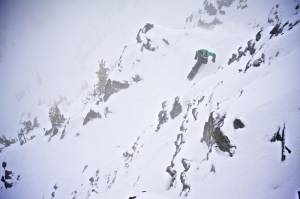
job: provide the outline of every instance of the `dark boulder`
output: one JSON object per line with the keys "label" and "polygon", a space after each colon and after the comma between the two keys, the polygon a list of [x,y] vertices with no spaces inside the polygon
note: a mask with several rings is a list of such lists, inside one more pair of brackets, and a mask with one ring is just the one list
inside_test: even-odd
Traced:
{"label": "dark boulder", "polygon": [[106,84],[105,87],[105,92],[103,98],[104,102],[108,100],[111,95],[120,91],[120,90],[129,88],[129,83],[127,81],[123,82],[115,81],[116,80],[111,80],[109,79]]}
{"label": "dark boulder", "polygon": [[218,126],[217,129],[216,127],[214,131],[213,130],[212,136],[217,146],[220,150],[224,152],[228,152],[230,156],[233,156],[233,152],[231,152],[231,148],[236,148],[236,146],[230,144],[230,142],[229,138],[225,135],[224,134]]}
{"label": "dark boulder", "polygon": [[101,114],[99,112],[95,112],[95,111],[91,109],[87,114],[84,119],[83,124],[84,125],[85,125],[90,121],[94,119],[99,119],[101,118]]}
{"label": "dark boulder", "polygon": [[176,118],[182,111],[182,106],[179,101],[179,97],[176,97],[174,103],[173,102],[173,107],[171,111],[170,110],[170,115],[172,119]]}
{"label": "dark boulder", "polygon": [[145,34],[154,27],[154,25],[150,23],[146,23],[143,28],[142,31],[144,34]]}
{"label": "dark boulder", "polygon": [[245,126],[243,122],[239,119],[235,119],[233,122],[234,129],[244,128]]}
{"label": "dark boulder", "polygon": [[261,38],[261,34],[263,30],[259,30],[261,31],[257,32],[256,37],[256,41],[259,41]]}

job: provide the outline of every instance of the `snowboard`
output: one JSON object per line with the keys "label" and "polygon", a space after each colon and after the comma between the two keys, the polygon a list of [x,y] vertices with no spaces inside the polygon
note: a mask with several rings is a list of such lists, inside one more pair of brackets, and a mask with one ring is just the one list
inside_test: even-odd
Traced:
{"label": "snowboard", "polygon": [[192,80],[193,80],[196,75],[197,74],[200,67],[201,67],[202,63],[199,63],[197,62],[189,73],[187,77],[187,79],[191,81]]}

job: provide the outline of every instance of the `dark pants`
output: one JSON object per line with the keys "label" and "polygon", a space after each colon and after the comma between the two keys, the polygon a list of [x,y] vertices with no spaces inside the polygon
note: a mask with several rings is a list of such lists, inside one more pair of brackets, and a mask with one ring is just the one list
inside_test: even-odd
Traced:
{"label": "dark pants", "polygon": [[187,77],[189,80],[192,80],[196,75],[199,69],[202,64],[206,64],[207,63],[207,59],[203,58],[199,58],[194,66],[190,72]]}

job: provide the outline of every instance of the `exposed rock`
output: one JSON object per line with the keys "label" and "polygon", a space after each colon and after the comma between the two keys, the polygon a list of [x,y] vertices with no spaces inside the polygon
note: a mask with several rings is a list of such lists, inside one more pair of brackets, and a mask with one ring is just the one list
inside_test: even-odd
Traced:
{"label": "exposed rock", "polygon": [[169,187],[169,189],[173,187],[176,180],[177,175],[177,171],[174,169],[174,165],[175,166],[173,162],[171,162],[171,166],[170,164],[166,169],[166,171],[171,177],[170,183],[168,189]]}
{"label": "exposed rock", "polygon": [[26,134],[27,134],[35,128],[38,128],[40,124],[39,123],[37,117],[36,117],[32,120],[34,121],[28,120],[29,121],[24,121],[22,122],[23,128],[20,130],[22,131]]}
{"label": "exposed rock", "polygon": [[104,101],[107,101],[111,95],[120,91],[120,90],[129,88],[129,83],[127,81],[121,82],[113,80],[108,79],[108,80],[105,87],[105,92],[103,98]]}
{"label": "exposed rock", "polygon": [[136,39],[137,43],[142,43],[142,40],[140,35],[141,31],[141,29],[140,29],[137,34]]}
{"label": "exposed rock", "polygon": [[215,165],[213,163],[211,166],[210,172],[215,173],[216,173]]}
{"label": "exposed rock", "polygon": [[[2,163],[3,172],[0,172],[4,174],[1,177],[1,181],[3,184],[6,190],[7,189],[12,188],[14,186],[15,182],[20,180],[20,175],[16,175],[15,173],[10,170],[7,169],[6,166],[7,168],[7,164],[4,160]],[[2,190],[2,185],[1,188]]]}
{"label": "exposed rock", "polygon": [[175,152],[172,157],[172,161],[170,162],[174,162],[175,159],[178,154],[181,150],[183,145],[185,142],[183,133],[179,133],[178,135],[177,133],[177,137],[174,143],[175,145]]}
{"label": "exposed rock", "polygon": [[242,10],[248,7],[247,2],[249,0],[239,0],[239,2],[237,6],[237,8]]}
{"label": "exposed rock", "polygon": [[109,114],[113,113],[111,112],[113,111],[109,110],[109,107],[105,107],[104,113],[104,117],[107,118]]}
{"label": "exposed rock", "polygon": [[281,26],[281,23],[280,22],[276,24],[270,32],[270,40],[274,35],[275,37],[279,35],[279,34],[283,34],[283,31],[285,27],[286,26],[290,23],[286,22]]}
{"label": "exposed rock", "polygon": [[236,61],[237,62],[239,62],[242,57],[246,56],[247,51],[248,52],[253,56],[256,51],[255,44],[256,43],[251,40],[250,39],[247,43],[247,45],[243,51],[243,47],[241,46],[238,48],[237,53],[233,53],[231,57],[231,59],[230,57],[227,63],[229,65]]}
{"label": "exposed rock", "polygon": [[189,170],[191,166],[189,161],[187,159],[183,158],[182,159],[181,161],[184,168],[184,171],[188,171]]}
{"label": "exposed rock", "polygon": [[21,123],[23,126],[18,133],[18,139],[20,143],[20,145],[26,144],[25,143],[29,140],[31,140],[35,138],[35,136],[34,135],[30,136],[28,134],[33,130],[36,128],[38,128],[40,124],[39,123],[37,117],[35,117],[32,122],[31,120],[24,121]]}
{"label": "exposed rock", "polygon": [[50,142],[53,137],[58,134],[59,130],[57,127],[52,127],[52,128],[46,131],[45,132],[45,136],[49,136],[48,142]]}
{"label": "exposed rock", "polygon": [[142,44],[141,48],[141,52],[143,52],[144,49],[151,51],[155,51],[156,49],[156,48],[152,46],[152,40],[146,36],[146,33],[154,27],[154,25],[149,23],[146,23],[143,28],[141,28],[138,32],[136,37],[137,43],[141,43]]}
{"label": "exposed rock", "polygon": [[136,75],[132,77],[132,79],[134,82],[138,82],[142,80],[142,79],[137,73]]}
{"label": "exposed rock", "polygon": [[255,46],[255,42],[254,42],[251,40],[250,39],[247,43],[247,48],[246,46],[244,53],[245,51],[245,53],[249,51],[250,55],[254,55],[254,54],[256,50]]}
{"label": "exposed rock", "polygon": [[[71,193],[72,197],[72,199],[77,199],[77,197],[82,196],[84,193],[86,199],[90,198],[93,195],[91,194],[95,194],[99,195],[99,185],[100,175],[99,177],[100,172],[99,169],[97,169],[94,175],[93,175],[88,178],[89,184],[87,188],[86,186],[84,190],[81,183],[81,190],[75,190]],[[93,199],[95,197],[94,195]]]}
{"label": "exposed rock", "polygon": [[217,25],[222,24],[222,21],[220,19],[216,18],[213,18],[215,19],[210,22],[205,22],[204,20],[200,19],[199,20],[197,24],[198,27],[208,28],[208,29],[212,28]]}
{"label": "exposed rock", "polygon": [[127,48],[127,45],[125,45],[119,58],[117,63],[118,71],[121,72],[122,70],[122,65],[123,57],[124,53]]}
{"label": "exposed rock", "polygon": [[57,105],[55,105],[51,107],[49,111],[49,118],[52,125],[52,128],[48,130],[45,130],[45,136],[49,136],[48,142],[50,142],[53,137],[61,132],[61,136],[60,139],[63,139],[66,133],[66,128],[69,123],[69,120],[66,121],[66,120],[65,116],[61,113]]}
{"label": "exposed rock", "polygon": [[211,135],[214,130],[215,126],[214,121],[215,123],[213,116],[213,112],[211,112],[207,122],[205,122],[203,133],[203,135],[200,141],[203,142],[203,140],[210,149],[213,144],[214,144],[214,140],[213,140]]}
{"label": "exposed rock", "polygon": [[83,123],[83,125],[85,125],[92,120],[97,119],[101,119],[101,114],[98,112],[93,111],[95,110],[90,109],[90,110],[85,117]]}
{"label": "exposed rock", "polygon": [[186,197],[187,195],[188,197],[188,193],[189,193],[191,188],[188,182],[187,183],[187,178],[186,174],[190,168],[190,164],[188,160],[183,158],[182,161],[181,161],[184,168],[184,170],[185,171],[181,172],[180,176],[180,180],[182,184],[182,190],[180,194],[180,197],[184,192]]}
{"label": "exposed rock", "polygon": [[[227,8],[232,6],[235,0],[220,0],[214,1],[208,0],[204,0],[202,4],[202,8],[198,9],[195,13],[191,14],[187,17],[185,21],[187,26],[189,24],[193,26],[197,25],[197,26],[205,28],[213,28],[217,25],[222,23],[221,19],[223,19],[221,15],[225,15],[226,13],[224,8]],[[239,9],[243,9],[247,7],[247,0],[239,0],[239,2],[236,8]]]}
{"label": "exposed rock", "polygon": [[234,1],[235,0],[219,0],[217,1],[216,1],[218,9],[220,13],[221,14],[225,14],[225,11],[221,9],[224,7],[230,7]]}
{"label": "exposed rock", "polygon": [[131,147],[132,148],[128,150],[123,153],[124,162],[124,166],[125,168],[129,168],[130,164],[132,161],[135,155],[137,155],[140,151],[140,149],[144,146],[140,144],[140,135],[136,140]]}
{"label": "exposed rock", "polygon": [[[181,150],[184,144],[185,144],[184,135],[186,133],[187,129],[184,125],[188,123],[188,121],[187,117],[191,108],[192,104],[190,103],[189,103],[185,114],[183,118],[184,118],[179,129],[181,132],[178,134],[177,135],[176,139],[174,142],[175,147],[175,151],[172,157],[171,163],[167,168],[166,170],[167,172],[171,177],[171,179],[169,187],[170,188],[173,186],[177,176],[177,171],[173,168],[174,166],[175,159]],[[190,164],[186,159],[182,159],[182,163],[185,170],[184,169],[184,173],[181,173],[181,180],[183,184],[184,182],[182,191],[183,192],[190,189],[186,182],[185,182],[183,177],[184,177],[186,171],[190,168]]]}
{"label": "exposed rock", "polygon": [[281,20],[279,14],[279,6],[277,3],[276,5],[272,7],[268,15],[268,23],[271,24],[275,24],[280,22]]}
{"label": "exposed rock", "polygon": [[198,100],[197,104],[199,105],[202,101],[203,103],[203,101],[205,98],[205,96],[203,96]]}
{"label": "exposed rock", "polygon": [[234,129],[244,128],[245,126],[243,122],[239,119],[235,119],[233,123]]}
{"label": "exposed rock", "polygon": [[0,144],[4,146],[2,147],[7,147],[17,142],[17,139],[13,138],[12,139],[8,138],[4,135],[0,136]]}
{"label": "exposed rock", "polygon": [[262,29],[258,32],[257,33],[255,37],[256,41],[257,43],[261,38],[261,34],[263,30]]}
{"label": "exposed rock", "polygon": [[216,7],[210,2],[209,2],[206,0],[203,2],[204,8],[204,9],[207,13],[209,15],[216,15],[218,11]]}
{"label": "exposed rock", "polygon": [[49,118],[52,125],[52,127],[61,127],[61,126],[66,120],[66,119],[62,113],[61,114],[60,110],[57,105],[55,105],[51,107],[49,111]]}
{"label": "exposed rock", "polygon": [[145,34],[154,27],[154,25],[150,23],[146,23],[143,28],[142,31],[144,34]]}
{"label": "exposed rock", "polygon": [[112,187],[115,183],[117,179],[118,171],[116,170],[114,170],[113,173],[106,175],[106,182],[107,186],[106,188],[107,190],[112,188]]}
{"label": "exposed rock", "polygon": [[[93,94],[92,95],[99,98],[105,93],[105,89],[108,79],[108,74],[109,70],[106,66],[106,62],[102,59],[99,63],[99,68],[97,72],[96,73],[98,81],[97,82],[95,86],[95,89]],[[101,98],[100,101],[102,100]]]}
{"label": "exposed rock", "polygon": [[88,166],[89,165],[85,165],[82,171],[82,174],[87,170]]}
{"label": "exposed rock", "polygon": [[158,117],[158,122],[159,122],[155,131],[158,132],[160,129],[161,125],[167,122],[169,118],[168,119],[168,114],[166,108],[166,102],[165,100],[162,104],[162,110],[159,112]]}
{"label": "exposed rock", "polygon": [[182,111],[182,106],[179,102],[179,97],[176,97],[174,102],[173,105],[171,112],[170,110],[170,115],[172,119],[176,118]]}
{"label": "exposed rock", "polygon": [[146,43],[143,43],[141,47],[141,52],[143,52],[143,49],[146,49],[150,51],[155,51],[156,49],[156,48],[152,46],[152,40],[146,37]]}
{"label": "exposed rock", "polygon": [[244,71],[245,73],[252,65],[251,61],[250,59],[247,63],[245,68]]}
{"label": "exposed rock", "polygon": [[197,120],[198,112],[197,113],[197,108],[193,108],[192,110],[192,114],[194,118],[194,120]]}
{"label": "exposed rock", "polygon": [[51,199],[54,199],[56,195],[56,192],[58,188],[57,184],[56,183],[53,187],[53,190],[51,194]]}
{"label": "exposed rock", "polygon": [[294,28],[294,26],[296,26],[300,21],[300,20],[297,20],[297,21],[293,23],[289,23],[288,31],[289,30],[290,30]]}
{"label": "exposed rock", "polygon": [[260,57],[255,60],[254,61],[252,65],[254,66],[252,67],[258,67],[262,64],[260,63],[264,63],[265,61],[265,56],[263,52],[261,56],[262,57]]}
{"label": "exposed rock", "polygon": [[242,47],[239,47],[238,50],[238,56],[236,60],[239,61],[242,56],[246,56],[245,51],[246,50],[242,50]]}
{"label": "exposed rock", "polygon": [[60,139],[62,140],[65,136],[66,134],[66,128],[69,123],[69,120],[68,120],[62,131]]}
{"label": "exposed rock", "polygon": [[236,148],[236,146],[231,145],[229,140],[227,136],[224,135],[220,128],[223,126],[226,115],[221,116],[217,114],[214,118],[213,113],[211,111],[208,121],[205,123],[203,133],[203,137],[201,138],[201,142],[205,142],[208,147],[209,151],[208,151],[206,159],[210,158],[209,157],[209,153],[212,151],[212,147],[215,143],[219,149],[224,152],[228,152],[231,157],[233,154],[230,149],[232,148]]}
{"label": "exposed rock", "polygon": [[225,135],[224,134],[221,130],[220,127],[216,127],[218,128],[215,128],[212,134],[212,136],[217,146],[220,150],[224,152],[228,152],[230,156],[233,156],[233,152],[231,152],[231,148],[236,148],[236,146],[230,144],[230,142],[229,138]]}
{"label": "exposed rock", "polygon": [[[270,140],[272,142],[280,141],[281,143],[281,161],[285,161],[286,157],[285,152],[286,151],[290,154],[292,151],[286,146],[285,141],[285,122],[283,127],[282,130],[281,129],[281,127],[279,127],[277,131]],[[281,130],[281,134],[280,135],[280,130]]]}
{"label": "exposed rock", "polygon": [[166,45],[170,45],[169,41],[167,39],[163,38],[162,40]]}

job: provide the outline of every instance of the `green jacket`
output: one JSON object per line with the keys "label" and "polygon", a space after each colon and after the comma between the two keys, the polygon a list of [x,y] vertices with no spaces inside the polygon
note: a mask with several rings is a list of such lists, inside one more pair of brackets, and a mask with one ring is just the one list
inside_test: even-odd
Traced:
{"label": "green jacket", "polygon": [[196,52],[195,59],[197,60],[201,58],[207,61],[209,56],[212,56],[212,61],[215,62],[216,56],[216,54],[212,52],[207,51],[209,50],[203,49],[198,50]]}

